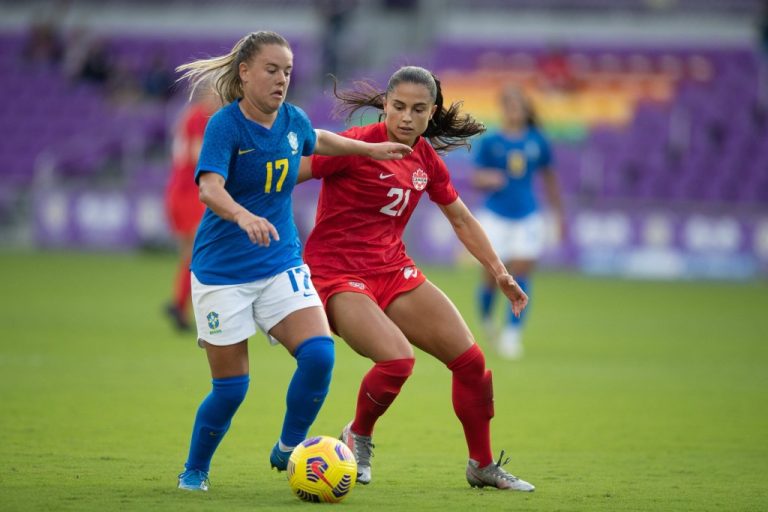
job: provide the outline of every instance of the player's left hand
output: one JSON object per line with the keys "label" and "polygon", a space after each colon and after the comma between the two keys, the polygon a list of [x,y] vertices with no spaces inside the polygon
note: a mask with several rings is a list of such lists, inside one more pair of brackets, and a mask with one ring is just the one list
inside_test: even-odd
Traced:
{"label": "player's left hand", "polygon": [[510,274],[504,273],[497,277],[496,280],[499,287],[507,298],[510,300],[513,313],[519,317],[528,302],[528,297],[525,292],[521,289],[519,285]]}
{"label": "player's left hand", "polygon": [[558,243],[563,243],[567,239],[568,235],[568,229],[566,221],[564,214],[560,213],[557,218],[557,239]]}
{"label": "player's left hand", "polygon": [[410,146],[404,144],[392,142],[382,142],[378,143],[370,143],[368,155],[372,158],[378,160],[390,160],[401,159],[411,154],[413,150]]}

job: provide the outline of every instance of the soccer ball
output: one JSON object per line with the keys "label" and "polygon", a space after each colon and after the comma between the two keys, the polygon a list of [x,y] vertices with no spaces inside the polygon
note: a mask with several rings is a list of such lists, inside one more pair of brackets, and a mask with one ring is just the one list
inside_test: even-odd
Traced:
{"label": "soccer ball", "polygon": [[289,485],[296,496],[305,501],[335,503],[345,498],[353,488],[356,482],[357,472],[357,464],[354,456],[350,449],[340,440],[327,436],[318,436],[306,439],[295,448],[289,458],[287,469]]}

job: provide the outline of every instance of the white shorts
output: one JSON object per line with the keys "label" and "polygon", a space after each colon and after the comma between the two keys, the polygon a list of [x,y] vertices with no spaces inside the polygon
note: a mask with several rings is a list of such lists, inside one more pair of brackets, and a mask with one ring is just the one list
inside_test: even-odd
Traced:
{"label": "white shorts", "polygon": [[546,236],[546,228],[544,219],[541,214],[534,212],[520,219],[508,219],[488,210],[479,212],[477,217],[484,229],[495,251],[504,262],[515,260],[536,260],[541,256],[545,248]]}
{"label": "white shorts", "polygon": [[316,306],[322,307],[322,303],[312,283],[308,266],[302,265],[282,272],[274,276],[248,283],[232,285],[203,285],[191,272],[192,292],[192,299],[198,334],[198,342],[204,341],[217,346],[233,345],[250,337],[260,329],[267,335],[271,343],[276,344],[276,340],[268,335],[269,330],[294,311]]}

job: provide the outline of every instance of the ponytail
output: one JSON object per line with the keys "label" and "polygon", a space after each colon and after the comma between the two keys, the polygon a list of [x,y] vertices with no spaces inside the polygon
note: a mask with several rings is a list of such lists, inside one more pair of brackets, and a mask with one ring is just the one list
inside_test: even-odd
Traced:
{"label": "ponytail", "polygon": [[335,110],[336,114],[346,114],[347,121],[360,109],[370,107],[383,110],[386,95],[401,83],[413,83],[423,85],[428,89],[437,108],[423,135],[438,152],[446,153],[459,147],[471,147],[470,138],[485,131],[485,126],[469,114],[461,112],[462,102],[452,102],[448,108],[444,108],[444,100],[439,79],[426,69],[414,66],[405,66],[396,71],[390,78],[385,93],[380,92],[372,83],[364,81],[355,82],[353,90],[339,91],[334,77],[334,96],[341,101]]}

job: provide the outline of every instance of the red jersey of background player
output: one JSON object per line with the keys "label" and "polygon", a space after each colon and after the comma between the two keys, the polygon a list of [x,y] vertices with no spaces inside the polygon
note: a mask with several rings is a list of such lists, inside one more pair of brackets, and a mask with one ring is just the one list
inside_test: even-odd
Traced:
{"label": "red jersey of background player", "polygon": [[[315,275],[353,272],[362,275],[391,271],[413,265],[411,258],[406,254],[402,234],[412,213],[425,191],[431,200],[442,205],[448,205],[457,199],[458,195],[450,180],[448,169],[427,140],[420,136],[413,148],[413,153],[401,160],[378,161],[362,156],[329,157],[312,156],[312,173],[314,178],[323,179],[319,200],[315,226],[306,243],[305,260]],[[341,133],[350,138],[370,142],[388,141],[384,122],[353,128]]]}
{"label": "red jersey of background player", "polygon": [[197,184],[194,179],[199,144],[203,137],[206,125],[211,115],[210,111],[201,103],[190,105],[180,119],[173,137],[172,156],[172,170],[166,193],[166,202],[171,225],[175,232],[189,233],[195,231],[205,209],[205,205],[199,201]]}

